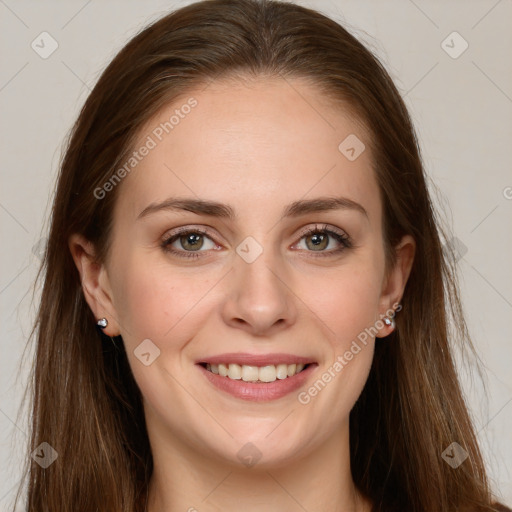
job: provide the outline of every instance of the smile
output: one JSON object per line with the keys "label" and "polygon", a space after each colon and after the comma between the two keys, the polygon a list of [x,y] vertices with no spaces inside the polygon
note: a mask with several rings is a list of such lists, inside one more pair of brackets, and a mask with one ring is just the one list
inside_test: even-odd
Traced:
{"label": "smile", "polygon": [[303,370],[306,365],[301,363],[297,364],[285,364],[258,366],[240,365],[235,363],[217,364],[211,364],[207,363],[205,368],[209,371],[218,375],[234,380],[242,380],[245,382],[273,382],[278,379],[281,380],[292,377]]}
{"label": "smile", "polygon": [[300,363],[269,365],[261,366],[241,365],[234,363],[199,363],[195,365],[201,372],[209,383],[216,389],[231,396],[245,401],[266,402],[285,397],[302,387],[318,367],[318,363]]}
{"label": "smile", "polygon": [[297,364],[285,364],[258,366],[242,365],[234,363],[218,364],[212,364],[206,363],[206,369],[214,374],[229,378],[233,380],[242,380],[245,382],[254,382],[267,383],[276,381],[277,379],[282,380],[292,377],[305,369],[306,365],[301,363]]}

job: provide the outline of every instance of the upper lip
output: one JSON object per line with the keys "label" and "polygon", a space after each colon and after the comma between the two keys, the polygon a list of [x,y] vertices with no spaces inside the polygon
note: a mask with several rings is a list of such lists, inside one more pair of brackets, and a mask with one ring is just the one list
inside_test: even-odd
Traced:
{"label": "upper lip", "polygon": [[197,364],[205,363],[214,364],[221,364],[232,363],[240,365],[255,366],[262,366],[282,364],[293,364],[297,363],[307,364],[316,362],[312,358],[283,353],[269,354],[232,353],[219,354],[221,355],[210,356],[196,361]]}

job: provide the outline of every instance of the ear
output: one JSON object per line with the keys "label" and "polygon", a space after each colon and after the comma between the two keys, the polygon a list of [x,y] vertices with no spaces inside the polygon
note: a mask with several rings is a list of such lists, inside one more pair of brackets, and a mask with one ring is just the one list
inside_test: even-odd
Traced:
{"label": "ear", "polygon": [[[413,264],[416,247],[416,244],[413,237],[409,235],[404,235],[399,243],[395,248],[396,259],[394,267],[386,274],[383,284],[380,300],[379,299],[380,318],[387,316],[386,312],[396,309],[402,297]],[[394,326],[383,325],[385,326],[378,331],[377,337],[384,337],[390,334],[393,330]]]}
{"label": "ear", "polygon": [[72,234],[68,241],[68,245],[75,264],[79,272],[84,296],[96,319],[106,318],[108,322],[107,327],[102,331],[109,336],[116,336],[120,334],[119,324],[117,320],[117,314],[112,299],[112,293],[108,276],[107,271],[104,265],[97,262],[95,255],[94,245],[80,234]]}

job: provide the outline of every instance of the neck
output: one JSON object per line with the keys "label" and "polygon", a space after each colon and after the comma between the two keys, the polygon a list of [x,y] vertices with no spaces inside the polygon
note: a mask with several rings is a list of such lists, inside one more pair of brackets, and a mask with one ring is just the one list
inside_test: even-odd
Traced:
{"label": "neck", "polygon": [[164,429],[153,423],[152,430],[148,431],[153,449],[153,469],[149,490],[147,512],[162,512],[170,510],[181,510],[191,512],[217,512],[240,509],[246,512],[259,512],[264,508],[267,512],[298,511],[318,512],[328,510],[335,512],[371,512],[370,502],[358,492],[353,482],[350,470],[348,423],[336,437],[323,440],[323,443],[304,449],[302,457],[287,461],[277,460],[265,463],[258,463],[251,467],[245,467],[237,462],[199,451],[199,447],[174,438]]}

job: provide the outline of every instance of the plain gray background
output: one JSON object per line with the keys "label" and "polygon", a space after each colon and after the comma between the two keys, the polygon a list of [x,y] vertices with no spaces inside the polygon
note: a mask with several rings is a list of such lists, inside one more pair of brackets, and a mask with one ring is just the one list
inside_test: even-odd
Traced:
{"label": "plain gray background", "polygon": [[[468,323],[485,370],[486,396],[482,381],[471,377],[472,364],[460,363],[461,376],[495,491],[506,503],[512,504],[512,345],[511,340],[512,300],[511,231],[512,205],[512,58],[512,2],[508,0],[451,1],[401,0],[386,1],[312,0],[296,2],[322,11],[346,26],[381,58],[405,99],[417,129],[428,175],[440,191],[433,194],[450,228],[453,248],[458,251],[461,286]],[[150,21],[191,1],[30,1],[0,0],[0,33],[3,63],[0,70],[1,164],[0,214],[2,237],[0,288],[2,338],[0,365],[0,510],[7,510],[20,477],[27,431],[26,415],[17,415],[31,361],[29,356],[18,373],[18,367],[34,315],[31,290],[39,262],[38,249],[45,235],[44,228],[64,138],[100,73],[126,41]],[[52,41],[41,33],[47,31],[59,46],[48,58],[42,58],[30,45],[44,37],[47,52]]]}

